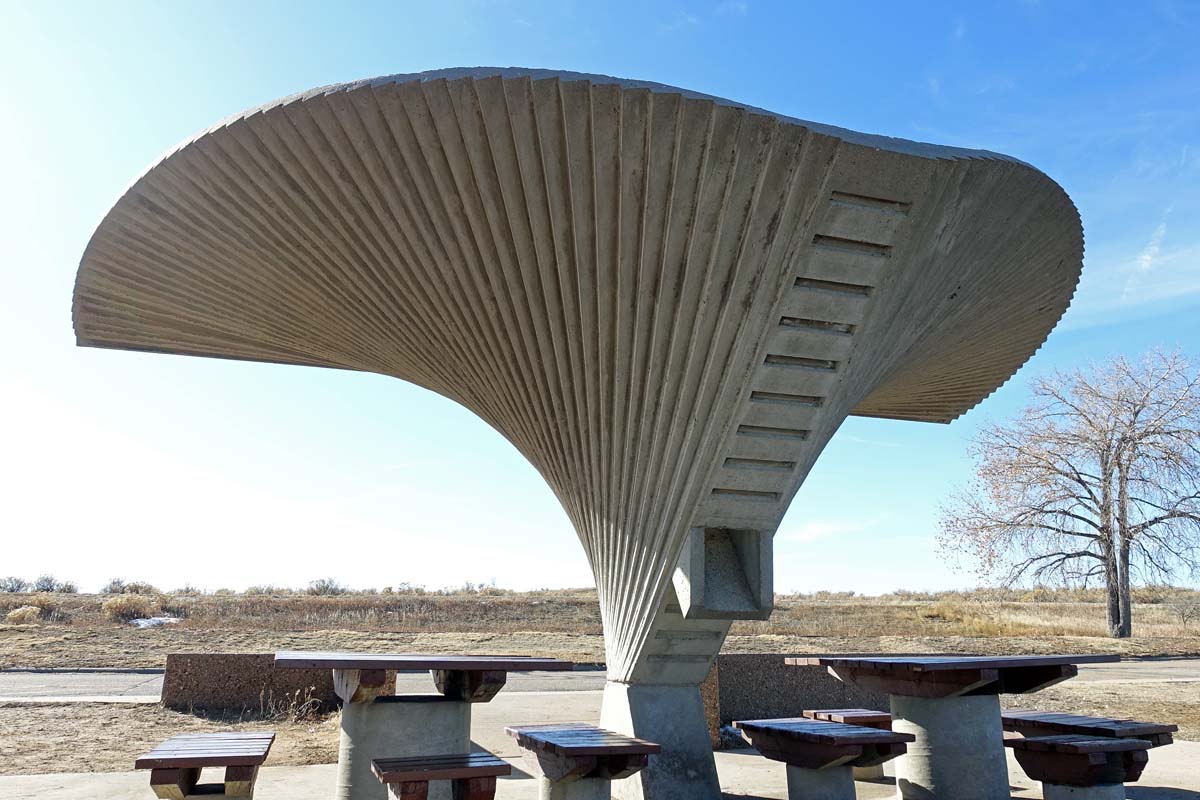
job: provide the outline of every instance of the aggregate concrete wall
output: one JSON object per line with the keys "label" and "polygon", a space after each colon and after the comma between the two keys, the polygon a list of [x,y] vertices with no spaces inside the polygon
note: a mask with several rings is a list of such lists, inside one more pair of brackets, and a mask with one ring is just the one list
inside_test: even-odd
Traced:
{"label": "aggregate concrete wall", "polygon": [[720,654],[710,680],[716,684],[716,692],[705,694],[706,702],[715,694],[717,706],[715,710],[708,706],[710,719],[715,717],[720,725],[728,725],[735,720],[790,717],[800,716],[804,709],[861,707],[889,711],[889,699],[886,695],[866,691],[844,683],[830,675],[823,667],[798,667],[784,665],[785,654]]}
{"label": "aggregate concrete wall", "polygon": [[[179,710],[201,708],[212,711],[257,711],[272,703],[284,703],[299,692],[302,699],[310,696],[319,702],[323,710],[334,709],[339,703],[334,692],[331,669],[275,669],[273,654],[246,654],[176,653],[167,656],[161,700],[165,706]],[[394,684],[385,691],[390,694],[395,692]]]}

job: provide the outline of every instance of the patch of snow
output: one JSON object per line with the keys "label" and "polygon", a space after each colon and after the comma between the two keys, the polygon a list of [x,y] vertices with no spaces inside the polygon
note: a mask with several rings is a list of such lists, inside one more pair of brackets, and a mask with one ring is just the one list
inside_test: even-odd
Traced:
{"label": "patch of snow", "polygon": [[131,620],[130,624],[141,629],[156,627],[161,625],[178,623],[182,618],[170,616],[157,616],[148,618],[139,618]]}

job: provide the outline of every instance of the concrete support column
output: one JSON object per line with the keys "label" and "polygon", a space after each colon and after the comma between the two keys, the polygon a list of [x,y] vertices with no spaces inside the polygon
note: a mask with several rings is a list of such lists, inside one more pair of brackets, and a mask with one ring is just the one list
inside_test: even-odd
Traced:
{"label": "concrete support column", "polygon": [[852,768],[845,766],[838,766],[821,769],[809,769],[787,765],[787,783],[789,800],[855,800],[856,796]]}
{"label": "concrete support column", "polygon": [[606,778],[584,778],[576,780],[556,781],[544,776],[538,777],[539,800],[611,800],[611,781]]}
{"label": "concrete support column", "polygon": [[894,760],[898,795],[905,800],[1009,800],[1010,796],[998,695],[937,698],[922,698],[892,695],[893,731],[915,735],[916,740],[907,746],[907,753]]}
{"label": "concrete support column", "polygon": [[680,685],[631,684],[609,681],[605,688],[601,716],[601,727],[661,744],[662,752],[652,757],[648,766],[632,776],[614,782],[611,795],[619,800],[720,800],[721,795],[704,708],[698,684]]}
{"label": "concrete support column", "polygon": [[864,767],[852,767],[852,773],[853,779],[857,781],[876,781],[885,778],[884,766],[881,764]]}
{"label": "concrete support column", "polygon": [[[341,713],[341,730],[335,800],[388,800],[387,788],[371,772],[371,759],[470,752],[471,703],[451,700],[439,695],[379,696],[366,702],[348,702],[343,705]],[[451,800],[451,788],[448,782],[431,782],[427,800]]]}
{"label": "concrete support column", "polygon": [[1125,800],[1125,786],[1121,784],[1104,784],[1088,787],[1069,786],[1049,783],[1043,783],[1043,800]]}

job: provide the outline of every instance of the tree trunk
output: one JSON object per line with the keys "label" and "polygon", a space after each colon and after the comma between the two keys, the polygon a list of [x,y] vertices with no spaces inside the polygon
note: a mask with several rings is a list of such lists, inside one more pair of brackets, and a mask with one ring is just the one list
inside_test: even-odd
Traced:
{"label": "tree trunk", "polygon": [[1118,481],[1117,520],[1119,535],[1118,561],[1120,623],[1115,638],[1130,638],[1132,633],[1131,603],[1130,553],[1128,474],[1123,463],[1118,462],[1117,477]]}
{"label": "tree trunk", "polygon": [[1131,587],[1129,571],[1130,565],[1130,549],[1128,541],[1122,536],[1119,552],[1119,601],[1120,621],[1116,638],[1129,638],[1132,634],[1131,598]]}
{"label": "tree trunk", "polygon": [[1107,600],[1107,621],[1110,636],[1114,638],[1122,638],[1123,623],[1120,599],[1120,580],[1116,553],[1110,543],[1103,546],[1105,578],[1105,584]]}
{"label": "tree trunk", "polygon": [[1101,517],[1100,534],[1100,547],[1104,562],[1104,574],[1107,602],[1107,620],[1110,637],[1121,638],[1122,618],[1119,587],[1120,587],[1112,493],[1112,470],[1107,459],[1101,459],[1102,479],[1100,485],[1101,496],[1099,512]]}

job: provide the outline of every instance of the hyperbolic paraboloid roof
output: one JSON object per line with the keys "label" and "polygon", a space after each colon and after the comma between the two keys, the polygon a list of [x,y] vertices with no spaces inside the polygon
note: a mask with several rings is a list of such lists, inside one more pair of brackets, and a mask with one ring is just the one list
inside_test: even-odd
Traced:
{"label": "hyperbolic paraboloid roof", "polygon": [[1037,169],[1000,155],[866,135],[782,116],[663,85],[549,71],[481,68],[394,76],[314,90],[233,117],[169,153],[134,183],[103,220],[81,259],[73,319],[79,344],[367,370],[413,381],[469,407],[509,438],[545,476],[576,525],[597,575],[610,633],[610,667],[639,652],[646,629],[631,619],[660,598],[684,532],[696,524],[772,531],[822,447],[847,414],[947,422],[974,406],[1011,376],[1038,348],[1068,306],[1083,263],[1080,218],[1066,194]]}

